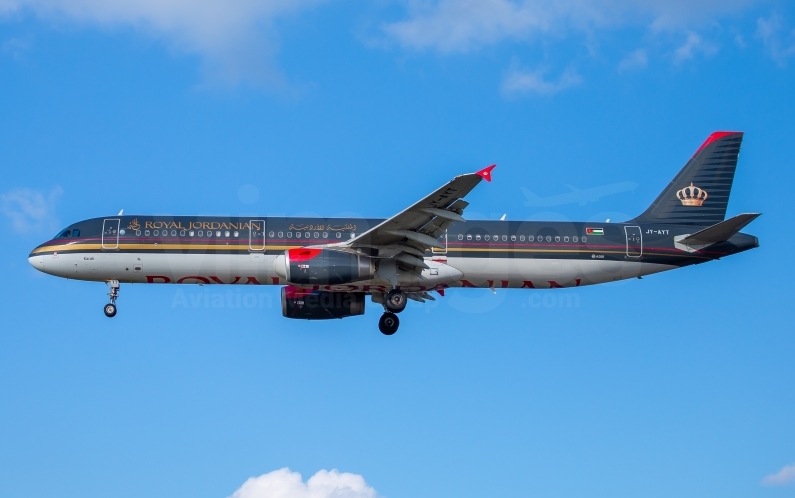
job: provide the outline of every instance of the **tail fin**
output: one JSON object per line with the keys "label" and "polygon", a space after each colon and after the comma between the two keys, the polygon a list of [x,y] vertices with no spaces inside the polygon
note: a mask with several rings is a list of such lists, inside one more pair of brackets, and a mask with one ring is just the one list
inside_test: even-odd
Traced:
{"label": "tail fin", "polygon": [[660,223],[706,226],[715,224],[724,220],[743,136],[743,132],[715,132],[709,136],[684,167],[645,212],[633,220],[633,222]]}

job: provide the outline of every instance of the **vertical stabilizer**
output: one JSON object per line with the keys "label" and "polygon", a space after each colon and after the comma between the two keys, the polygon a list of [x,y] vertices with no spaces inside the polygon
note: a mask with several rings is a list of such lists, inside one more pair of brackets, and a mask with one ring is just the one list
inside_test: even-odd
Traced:
{"label": "vertical stabilizer", "polygon": [[743,132],[715,132],[706,140],[682,169],[645,212],[633,220],[634,222],[663,223],[706,226],[715,224],[724,220],[743,136]]}

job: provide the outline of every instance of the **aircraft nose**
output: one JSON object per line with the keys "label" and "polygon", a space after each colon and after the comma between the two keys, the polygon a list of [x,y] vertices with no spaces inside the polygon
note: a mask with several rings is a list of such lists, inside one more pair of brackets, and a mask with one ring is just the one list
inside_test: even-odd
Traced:
{"label": "aircraft nose", "polygon": [[33,250],[29,256],[29,263],[35,268],[40,271],[44,271],[44,256],[36,254],[35,249]]}

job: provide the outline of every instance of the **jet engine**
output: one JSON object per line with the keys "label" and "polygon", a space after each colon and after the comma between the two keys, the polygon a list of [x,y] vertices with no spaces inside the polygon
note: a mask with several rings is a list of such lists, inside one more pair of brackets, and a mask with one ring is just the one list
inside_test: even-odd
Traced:
{"label": "jet engine", "polygon": [[297,248],[288,250],[282,255],[278,256],[274,262],[275,273],[290,283],[305,285],[336,285],[372,279],[375,275],[375,265],[373,259],[367,256],[359,254],[326,249],[312,248]]}
{"label": "jet engine", "polygon": [[365,306],[365,294],[358,293],[315,291],[289,286],[284,286],[281,291],[281,300],[283,316],[288,318],[317,320],[324,319],[342,318],[364,314]]}

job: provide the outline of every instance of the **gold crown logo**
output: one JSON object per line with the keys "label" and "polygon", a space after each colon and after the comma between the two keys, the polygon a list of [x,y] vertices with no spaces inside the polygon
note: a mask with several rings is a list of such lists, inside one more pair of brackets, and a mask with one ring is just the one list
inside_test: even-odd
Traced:
{"label": "gold crown logo", "polygon": [[694,186],[692,182],[689,186],[685,187],[677,192],[677,197],[683,206],[701,206],[708,197],[708,193],[700,187]]}
{"label": "gold crown logo", "polygon": [[140,225],[137,219],[138,218],[134,218],[130,223],[127,228],[131,230],[138,230],[140,229]]}

